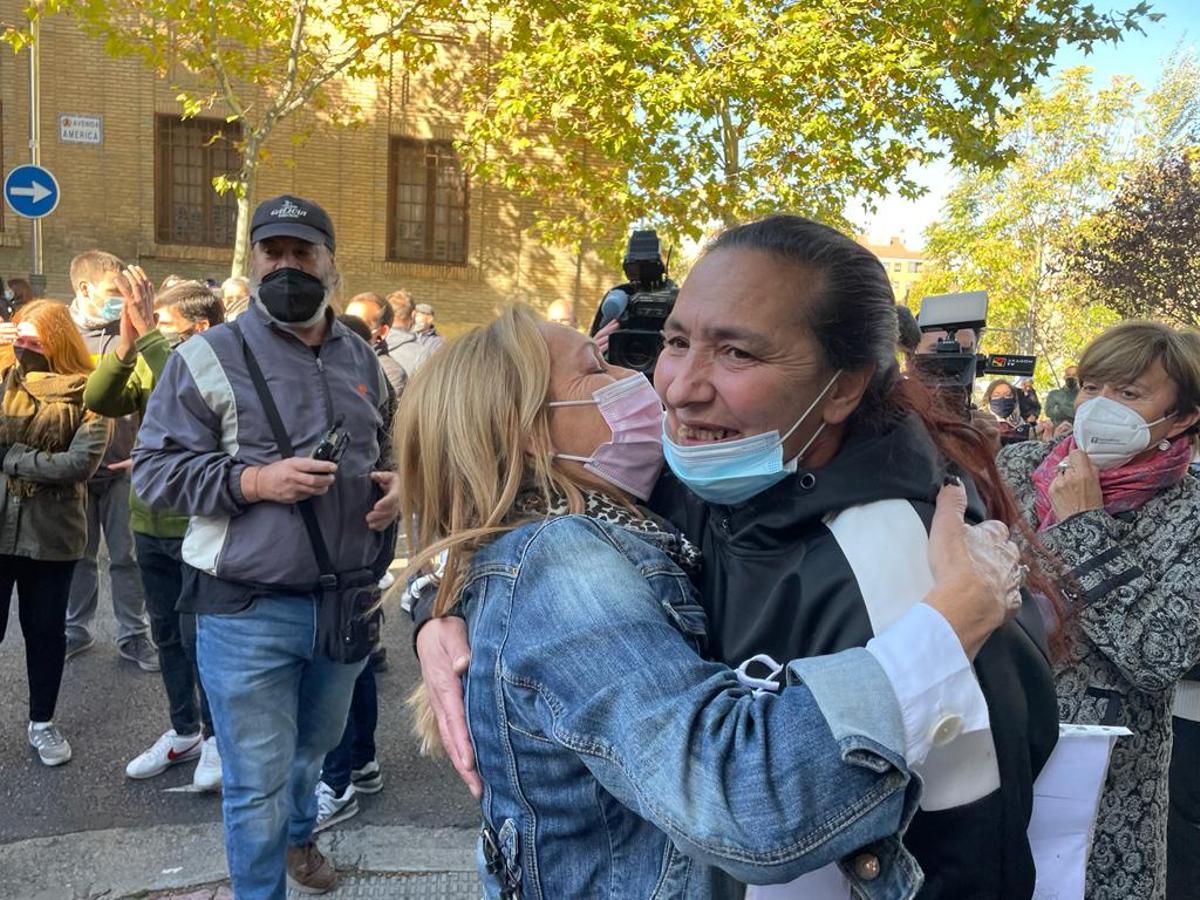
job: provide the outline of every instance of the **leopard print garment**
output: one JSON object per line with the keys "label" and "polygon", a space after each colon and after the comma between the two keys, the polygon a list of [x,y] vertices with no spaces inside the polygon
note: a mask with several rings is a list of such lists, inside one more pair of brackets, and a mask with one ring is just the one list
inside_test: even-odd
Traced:
{"label": "leopard print garment", "polygon": [[[1172,738],[1172,705],[1177,682],[1200,658],[1200,482],[1188,475],[1138,510],[1113,517],[1102,511],[1086,511],[1042,532],[1042,541],[1070,567],[1082,592],[1064,629],[1068,652],[1055,665],[1060,717],[1068,723],[1125,725],[1135,734],[1117,742],[1101,801],[1088,871],[1087,900],[1164,900],[1166,889],[1167,788]],[[1016,496],[1023,515],[1035,526],[1032,474],[1050,450],[1050,445],[1029,442],[1005,447],[998,460],[1002,475]]]}
{"label": "leopard print garment", "polygon": [[[632,531],[659,547],[690,577],[699,571],[701,556],[699,549],[662,518],[644,507],[636,507],[636,512],[597,490],[581,490],[586,504],[583,514],[591,518]],[[554,496],[548,510],[543,497],[534,492],[523,492],[513,507],[522,516],[543,515],[547,517],[571,514],[566,496]]]}

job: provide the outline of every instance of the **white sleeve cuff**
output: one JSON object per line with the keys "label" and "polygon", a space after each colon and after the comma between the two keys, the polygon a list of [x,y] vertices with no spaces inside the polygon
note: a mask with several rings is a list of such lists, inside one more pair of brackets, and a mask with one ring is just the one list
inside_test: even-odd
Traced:
{"label": "white sleeve cuff", "polygon": [[921,765],[934,747],[944,745],[960,735],[990,728],[990,722],[985,699],[958,637],[943,616],[924,602],[913,607],[900,619],[868,642],[866,648],[877,660],[892,686],[900,706],[906,741],[905,759],[910,766]]}

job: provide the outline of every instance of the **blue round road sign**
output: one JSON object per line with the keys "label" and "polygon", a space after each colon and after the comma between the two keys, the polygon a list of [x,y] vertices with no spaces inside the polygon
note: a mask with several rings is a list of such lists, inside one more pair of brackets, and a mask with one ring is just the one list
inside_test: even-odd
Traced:
{"label": "blue round road sign", "polygon": [[53,212],[59,203],[60,195],[59,185],[49,170],[29,163],[15,168],[10,171],[4,181],[4,197],[10,208],[20,216],[33,219],[44,217]]}

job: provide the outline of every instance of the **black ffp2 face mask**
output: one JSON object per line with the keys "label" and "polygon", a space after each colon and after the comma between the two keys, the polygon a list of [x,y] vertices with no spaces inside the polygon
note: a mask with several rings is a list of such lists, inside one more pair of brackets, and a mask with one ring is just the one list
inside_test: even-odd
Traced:
{"label": "black ffp2 face mask", "polygon": [[272,271],[261,280],[258,289],[258,296],[269,315],[279,322],[292,324],[309,322],[317,316],[325,299],[326,289],[319,279],[297,268],[286,267]]}
{"label": "black ffp2 face mask", "polygon": [[47,373],[51,371],[49,361],[45,355],[35,350],[23,348],[15,348],[14,355],[22,374],[37,372]]}

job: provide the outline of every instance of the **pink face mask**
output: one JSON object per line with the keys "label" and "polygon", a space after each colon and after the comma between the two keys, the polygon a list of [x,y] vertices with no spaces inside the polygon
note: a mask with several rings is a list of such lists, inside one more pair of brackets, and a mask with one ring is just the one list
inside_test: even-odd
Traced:
{"label": "pink face mask", "polygon": [[612,484],[643,500],[649,497],[661,471],[663,460],[661,439],[663,408],[653,386],[643,373],[638,373],[595,391],[591,400],[548,402],[549,407],[596,405],[612,432],[612,439],[596,448],[590,457],[558,453],[556,457],[583,463],[585,468]]}

